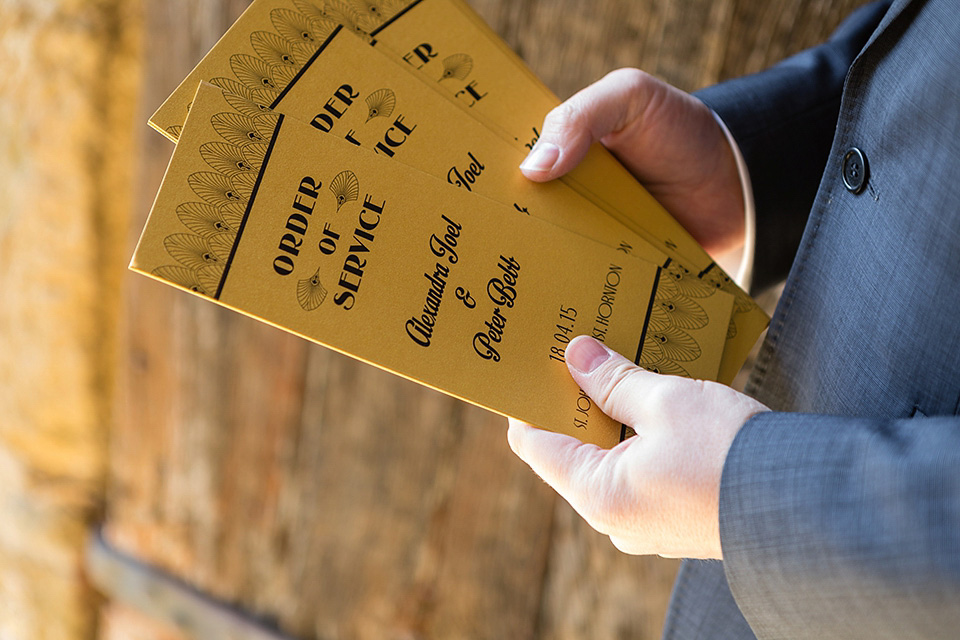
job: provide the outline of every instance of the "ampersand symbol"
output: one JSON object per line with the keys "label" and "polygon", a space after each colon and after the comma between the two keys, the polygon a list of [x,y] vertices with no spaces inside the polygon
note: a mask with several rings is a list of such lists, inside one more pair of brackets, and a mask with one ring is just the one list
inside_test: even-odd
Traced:
{"label": "ampersand symbol", "polygon": [[476,307],[476,301],[468,291],[461,287],[459,287],[455,290],[455,294],[458,299],[461,300],[468,309],[472,309]]}

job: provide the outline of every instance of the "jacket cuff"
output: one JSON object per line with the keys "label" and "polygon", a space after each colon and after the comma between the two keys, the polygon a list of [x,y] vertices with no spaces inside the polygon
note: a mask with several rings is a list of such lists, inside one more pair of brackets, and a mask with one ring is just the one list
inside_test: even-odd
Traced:
{"label": "jacket cuff", "polygon": [[[812,532],[804,532],[804,525],[797,521],[797,502],[803,500],[816,501],[817,495],[804,496],[804,487],[813,494],[819,483],[805,477],[814,470],[822,471],[822,449],[831,447],[833,427],[826,429],[826,417],[769,411],[755,415],[741,428],[728,452],[721,479],[719,512],[719,524],[725,576],[739,608],[756,633],[774,627],[782,608],[800,604],[791,600],[795,589],[803,589],[794,573],[797,567],[794,562],[802,554],[804,562],[817,563],[816,552],[808,548],[819,537]],[[803,428],[797,428],[802,419]]]}

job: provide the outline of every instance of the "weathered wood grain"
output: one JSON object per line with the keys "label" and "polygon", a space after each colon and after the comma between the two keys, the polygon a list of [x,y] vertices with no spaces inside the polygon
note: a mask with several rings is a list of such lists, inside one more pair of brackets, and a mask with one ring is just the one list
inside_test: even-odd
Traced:
{"label": "weathered wood grain", "polygon": [[[590,530],[506,449],[503,420],[148,280],[128,278],[120,392],[111,459],[112,479],[106,533],[114,545],[172,573],[213,596],[264,617],[295,637],[324,639],[441,638],[656,638],[676,563],[653,558],[628,558]],[[472,4],[561,97],[619,66],[641,66],[688,90],[763,65],[822,37],[854,1],[794,0],[599,0],[595,2],[475,0]],[[247,4],[240,0],[177,0],[147,3],[142,122]],[[171,150],[170,143],[142,127],[139,196],[133,227],[140,228]],[[126,614],[110,611],[109,637],[121,637]]]}
{"label": "weathered wood grain", "polygon": [[[122,239],[130,203],[132,113],[138,87],[136,3],[6,0],[0,3],[0,255],[0,636],[6,640],[55,640],[90,636],[95,625],[95,594],[80,578],[85,529],[99,515],[105,471],[107,428],[118,297],[116,284],[124,265]],[[122,23],[135,27],[124,32]]]}

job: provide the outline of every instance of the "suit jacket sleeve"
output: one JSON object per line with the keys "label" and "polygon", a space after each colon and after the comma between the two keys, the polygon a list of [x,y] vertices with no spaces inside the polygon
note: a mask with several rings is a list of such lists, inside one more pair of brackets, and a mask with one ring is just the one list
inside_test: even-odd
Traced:
{"label": "suit jacket sleeve", "polygon": [[[744,426],[728,452],[720,492],[720,526],[726,581],[738,607],[759,638],[947,638],[960,636],[960,367],[960,294],[960,206],[960,91],[957,79],[960,6],[947,0],[895,0],[889,14],[885,5],[871,5],[854,15],[830,42],[751,79],[737,93],[754,97],[739,106],[719,99],[727,89],[704,93],[743,145],[757,189],[760,266],[776,264],[777,229],[793,230],[820,185],[801,250],[752,379],[751,389],[762,401],[785,411],[757,415]],[[840,181],[840,157],[851,146],[865,149],[871,163],[869,190],[855,196]],[[845,75],[848,87],[841,103],[842,123],[830,148],[835,122],[824,114]],[[808,180],[806,163],[821,152],[836,168]],[[871,42],[849,75],[845,71],[867,38]]]}
{"label": "suit jacket sleeve", "polygon": [[960,420],[956,416],[881,420],[770,412],[751,419],[738,435],[725,464],[720,503],[720,524],[726,576],[736,601],[758,638],[786,637],[803,638],[948,638],[960,633],[960,482]]}
{"label": "suit jacket sleeve", "polygon": [[784,279],[793,261],[821,178],[836,126],[844,80],[848,69],[889,6],[889,0],[870,4],[853,13],[826,43],[796,55],[763,72],[733,80],[698,91],[694,94],[715,111],[729,128],[744,155],[753,185],[757,217],[756,255],[754,263],[754,290],[761,290]]}

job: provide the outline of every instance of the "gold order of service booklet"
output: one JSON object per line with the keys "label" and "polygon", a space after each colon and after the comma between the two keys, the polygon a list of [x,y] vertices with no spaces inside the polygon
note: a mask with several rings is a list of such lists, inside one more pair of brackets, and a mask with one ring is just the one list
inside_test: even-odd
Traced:
{"label": "gold order of service booklet", "polygon": [[[317,0],[256,0],[150,121],[178,144],[132,262],[132,268],[348,354],[496,412],[609,447],[628,433],[592,406],[566,373],[562,350],[573,335],[589,333],[653,371],[722,380],[742,342],[754,342],[763,326],[744,294],[727,281],[682,230],[647,194],[648,211],[628,215],[609,204],[624,198],[604,189],[646,193],[627,173],[629,187],[582,178],[539,186],[525,180],[516,169],[526,150],[506,132],[506,108],[485,113],[470,110],[491,97],[470,73],[476,64],[468,53],[444,62],[440,80],[425,76],[422,67],[439,55],[423,29],[455,28],[474,49],[502,72],[488,77],[510,79],[532,95],[550,95],[467,7],[454,0],[336,2]],[[394,54],[380,36],[392,30],[400,43],[404,23],[408,39],[421,40],[405,54]],[[409,20],[424,9],[432,19]],[[462,87],[445,93],[444,83]]]}

